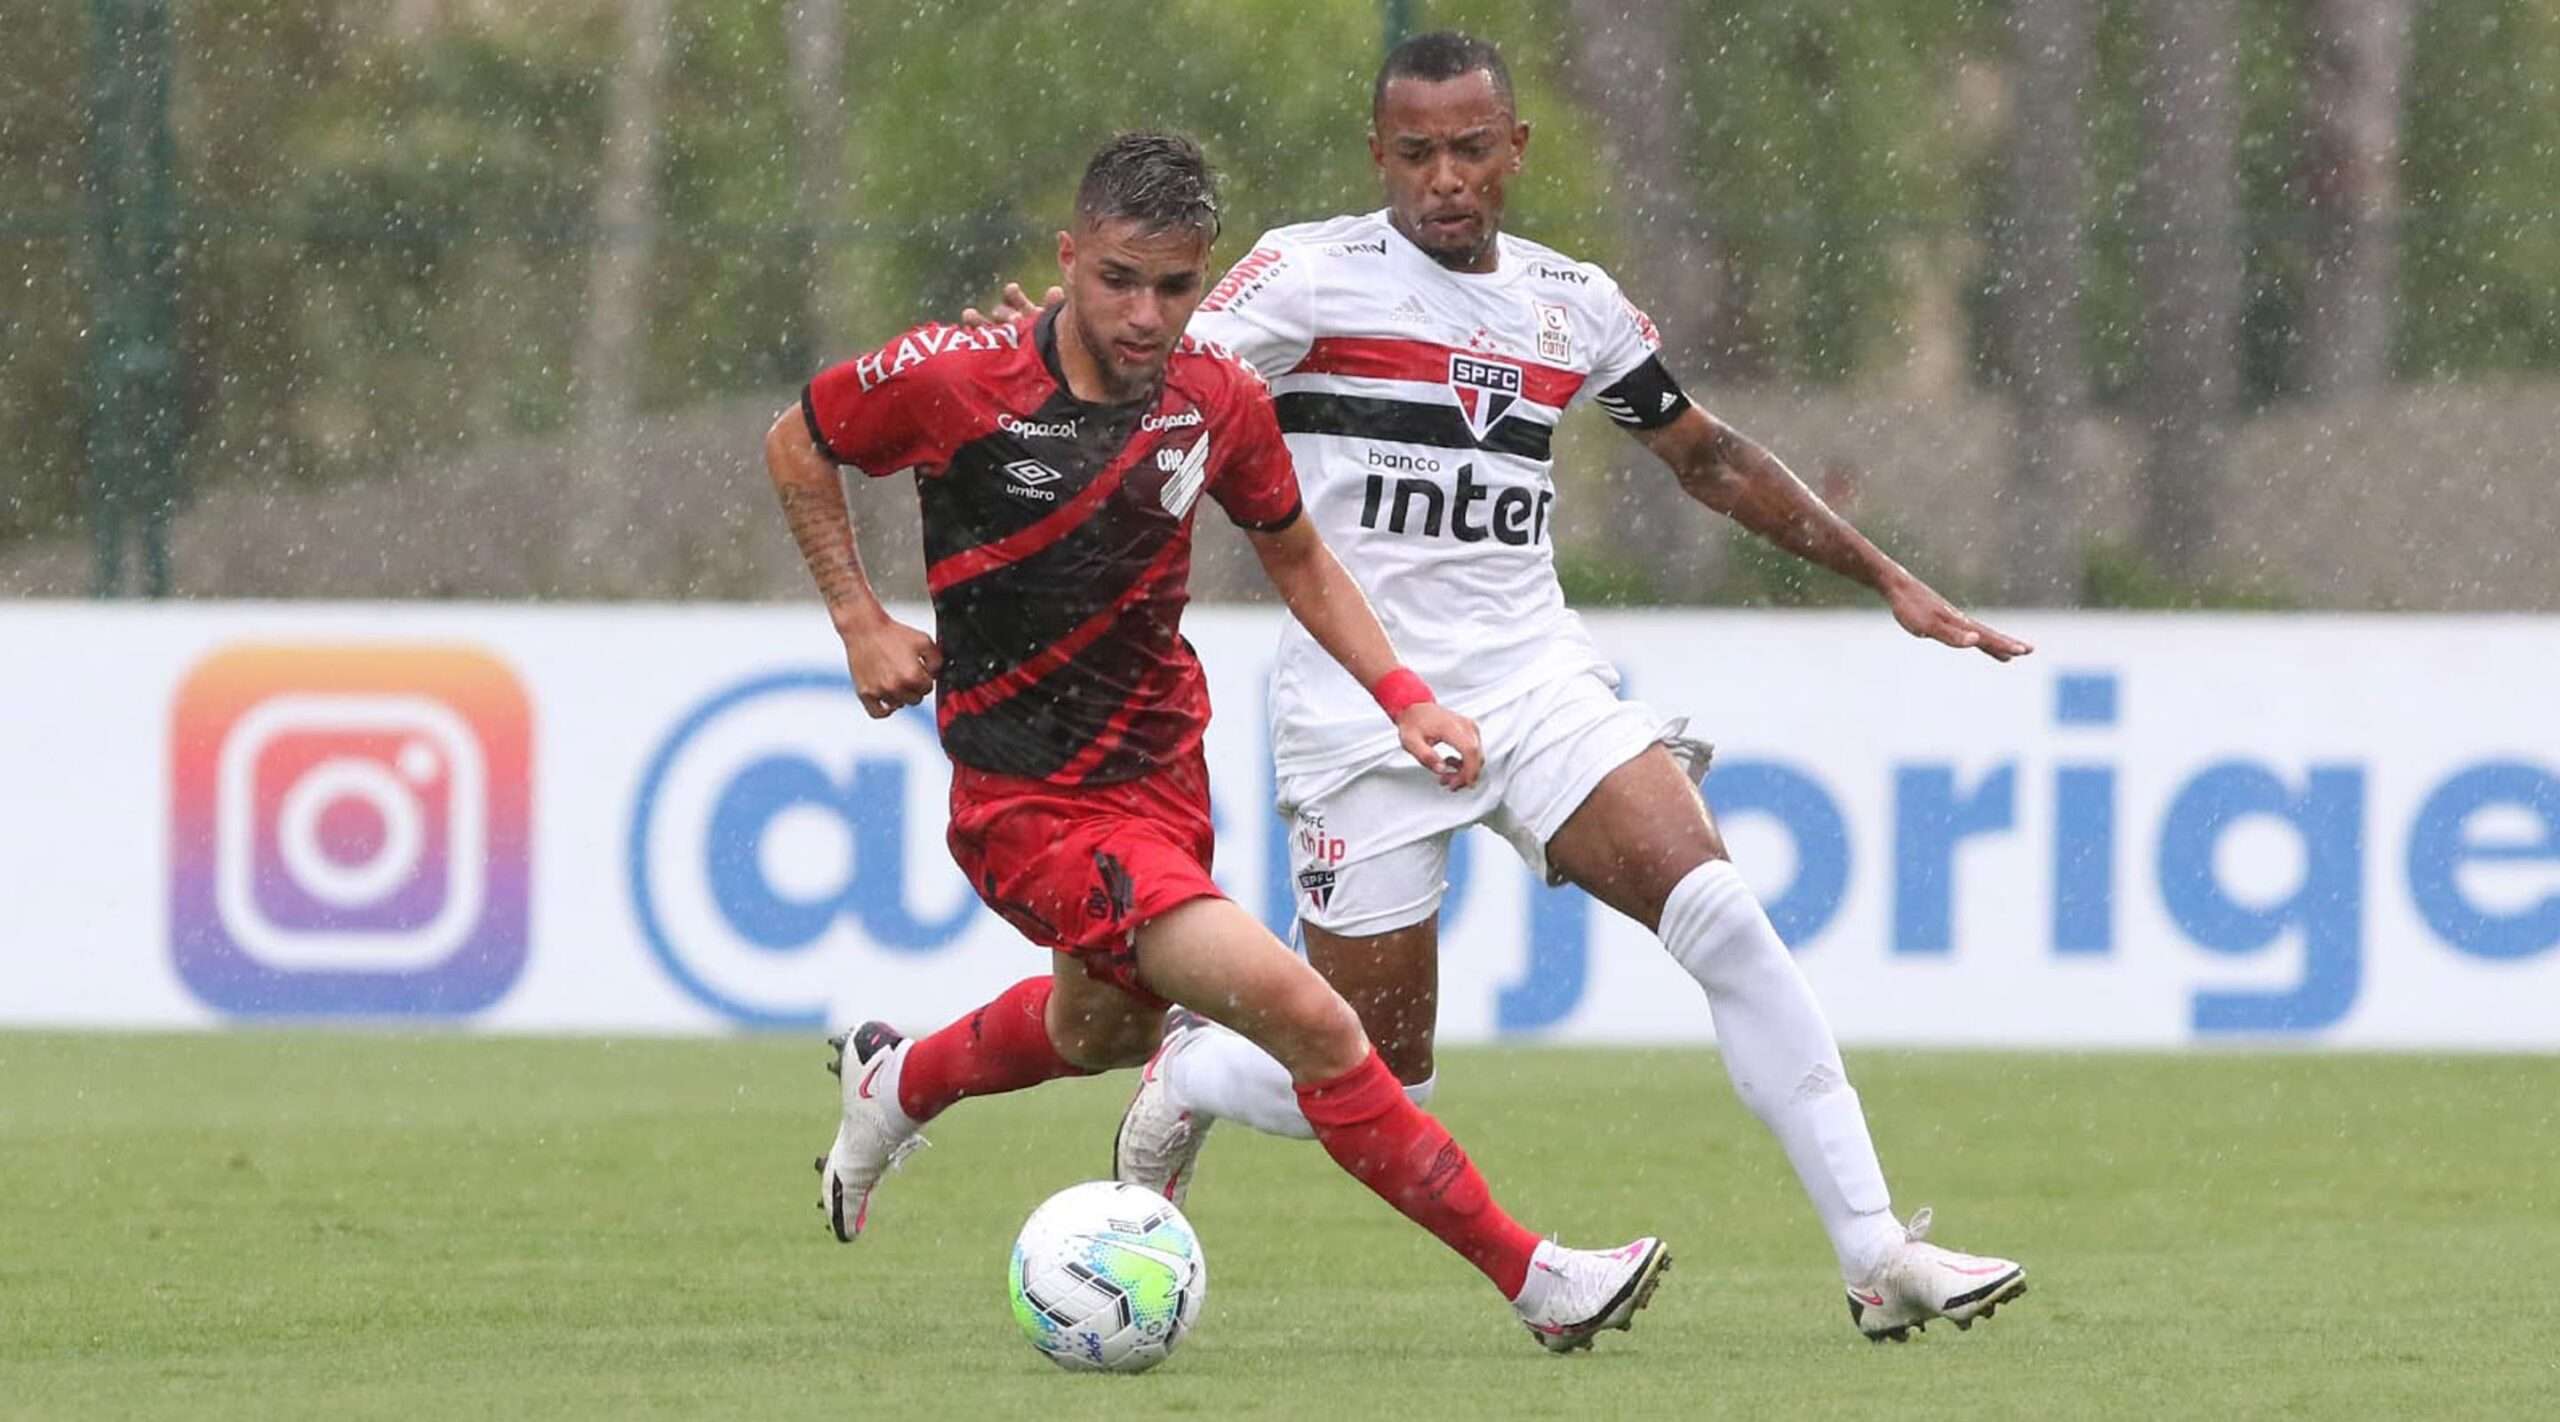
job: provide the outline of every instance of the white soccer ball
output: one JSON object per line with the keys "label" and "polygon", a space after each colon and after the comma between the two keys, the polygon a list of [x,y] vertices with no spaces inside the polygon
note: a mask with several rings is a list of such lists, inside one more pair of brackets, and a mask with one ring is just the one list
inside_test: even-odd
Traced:
{"label": "white soccer ball", "polygon": [[1013,1314],[1031,1344],[1059,1366],[1074,1371],[1142,1372],[1163,1360],[1196,1323],[1207,1287],[1205,1258],[1191,1225],[1171,1202],[1139,1187],[1106,1181],[1076,1185],[1052,1196],[1032,1213],[1013,1245],[1009,1275]]}

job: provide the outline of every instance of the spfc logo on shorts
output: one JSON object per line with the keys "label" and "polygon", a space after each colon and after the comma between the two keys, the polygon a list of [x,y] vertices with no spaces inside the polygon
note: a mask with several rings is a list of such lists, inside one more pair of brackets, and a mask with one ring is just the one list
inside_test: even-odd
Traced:
{"label": "spfc logo on shorts", "polygon": [[1313,908],[1320,911],[1328,905],[1337,877],[1336,871],[1329,869],[1310,869],[1299,873],[1296,877],[1298,884]]}
{"label": "spfc logo on shorts", "polygon": [[1448,382],[1455,393],[1472,435],[1480,441],[1520,398],[1523,388],[1523,371],[1515,363],[1458,352],[1451,353]]}

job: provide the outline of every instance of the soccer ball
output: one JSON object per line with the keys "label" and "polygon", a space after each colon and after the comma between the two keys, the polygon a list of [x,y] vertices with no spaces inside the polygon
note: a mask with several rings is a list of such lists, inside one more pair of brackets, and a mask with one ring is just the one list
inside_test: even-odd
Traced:
{"label": "soccer ball", "polygon": [[1163,1360],[1196,1323],[1208,1283],[1205,1259],[1192,1227],[1172,1202],[1139,1187],[1104,1180],[1077,1185],[1055,1194],[1033,1212],[1014,1243],[1009,1273],[1013,1314],[1031,1344],[1058,1365],[1072,1371],[1142,1372]]}

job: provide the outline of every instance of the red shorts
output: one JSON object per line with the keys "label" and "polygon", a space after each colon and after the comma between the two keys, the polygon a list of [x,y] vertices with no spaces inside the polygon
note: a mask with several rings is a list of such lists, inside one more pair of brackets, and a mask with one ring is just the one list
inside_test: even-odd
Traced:
{"label": "red shorts", "polygon": [[954,766],[947,840],[954,859],[985,902],[1032,941],[1079,960],[1087,974],[1154,1006],[1164,1003],[1138,981],[1132,934],[1143,923],[1194,899],[1222,895],[1209,874],[1214,852],[1205,758],[1198,748],[1158,771],[1127,781],[1078,788]]}

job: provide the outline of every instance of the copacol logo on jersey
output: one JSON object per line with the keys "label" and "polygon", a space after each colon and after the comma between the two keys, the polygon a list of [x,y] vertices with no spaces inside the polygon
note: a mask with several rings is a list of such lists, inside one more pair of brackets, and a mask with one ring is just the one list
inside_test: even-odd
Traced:
{"label": "copacol logo on jersey", "polygon": [[171,715],[171,952],[182,981],[211,1007],[243,1015],[463,1014],[497,1001],[521,973],[529,946],[531,715],[518,679],[490,655],[457,646],[374,645],[230,646],[196,664],[178,690]]}
{"label": "copacol logo on jersey", "polygon": [[633,909],[643,938],[673,979],[690,995],[736,1020],[758,1026],[801,1028],[823,1024],[831,998],[855,977],[848,958],[864,949],[924,954],[959,938],[979,907],[965,882],[936,849],[948,794],[948,769],[936,745],[933,717],[919,706],[877,723],[864,717],[842,668],[763,674],[714,693],[686,714],[651,758],[634,803],[626,863]]}
{"label": "copacol logo on jersey", "polygon": [[1450,356],[1449,381],[1472,434],[1480,441],[1520,397],[1524,385],[1522,368],[1515,364],[1454,351]]}

